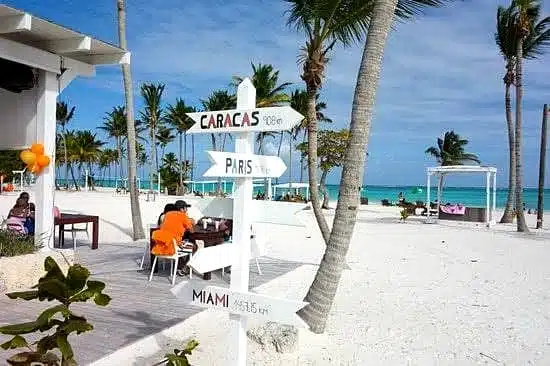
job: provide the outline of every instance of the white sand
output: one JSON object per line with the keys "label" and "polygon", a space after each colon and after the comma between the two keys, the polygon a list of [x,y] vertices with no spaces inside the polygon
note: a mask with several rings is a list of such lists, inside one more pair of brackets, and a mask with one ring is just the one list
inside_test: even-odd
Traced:
{"label": "white sand", "polygon": [[[550,215],[545,216],[545,229],[527,236],[514,233],[513,225],[499,225],[490,231],[481,225],[446,223],[428,225],[413,217],[405,223],[398,223],[398,209],[366,205],[360,211],[348,257],[350,269],[344,272],[325,334],[320,336],[301,331],[299,351],[286,355],[264,352],[249,340],[249,365],[469,365],[473,364],[550,365],[550,268],[547,264],[550,253]],[[254,289],[258,292],[301,300],[311,282],[324,249],[311,212],[304,211],[301,215],[311,228],[312,237],[307,240],[302,228],[261,225],[270,232],[267,253],[268,257],[303,263],[297,269]],[[175,338],[196,338],[201,344],[191,359],[195,366],[224,364],[228,353],[228,316],[222,312],[204,311],[176,326],[178,334],[168,331],[161,338],[162,351],[148,343],[138,342],[130,354],[119,352],[140,361],[135,364],[146,364],[180,343]],[[128,230],[131,226],[128,198],[106,193],[56,193],[56,204],[64,211],[72,210],[101,215],[102,220],[101,237],[105,242],[129,241]],[[154,221],[167,200],[163,198],[155,203],[142,202],[143,224]],[[0,213],[5,214],[16,196],[0,196]],[[527,215],[530,226],[534,226],[535,216]]]}

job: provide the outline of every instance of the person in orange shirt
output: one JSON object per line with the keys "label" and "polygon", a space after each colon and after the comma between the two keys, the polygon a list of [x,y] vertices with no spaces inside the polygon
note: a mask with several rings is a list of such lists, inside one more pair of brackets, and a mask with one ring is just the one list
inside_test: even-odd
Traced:
{"label": "person in orange shirt", "polygon": [[[195,221],[187,215],[187,208],[192,207],[183,200],[179,200],[174,203],[174,208],[165,213],[159,229],[154,231],[152,235],[152,238],[155,244],[151,251],[152,255],[173,255],[175,251],[174,244],[174,240],[181,246],[182,240],[187,237],[189,233],[193,231]],[[184,275],[187,269],[186,265],[188,258],[185,260],[178,262],[178,275]],[[196,249],[194,246],[194,252]]]}

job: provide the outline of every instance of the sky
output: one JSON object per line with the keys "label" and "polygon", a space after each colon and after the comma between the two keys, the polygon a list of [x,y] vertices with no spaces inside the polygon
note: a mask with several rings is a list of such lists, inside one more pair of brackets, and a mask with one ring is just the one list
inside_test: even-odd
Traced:
{"label": "sky", "polygon": [[[425,168],[436,163],[423,152],[447,131],[452,130],[470,141],[468,150],[477,154],[484,165],[496,166],[499,172],[497,184],[504,187],[507,181],[508,147],[504,110],[503,61],[494,42],[496,11],[498,5],[507,5],[508,1],[494,0],[473,1],[467,0],[431,10],[411,21],[397,23],[389,38],[385,53],[369,143],[364,185],[420,185],[425,183]],[[297,58],[305,41],[304,36],[286,24],[287,5],[284,1],[253,0],[128,0],[128,43],[132,56],[132,66],[137,112],[143,107],[138,88],[144,82],[165,82],[165,103],[174,103],[178,97],[197,107],[214,89],[229,89],[232,76],[251,76],[251,62],[271,64],[280,71],[280,82],[293,82],[290,90],[304,87]],[[7,0],[7,4],[105,41],[118,44],[115,0],[78,1],[64,0]],[[101,124],[105,113],[124,102],[120,68],[115,66],[99,66],[95,78],[78,78],[61,94],[60,99],[76,106],[76,114],[71,124],[74,129],[94,129]],[[550,49],[548,54],[524,64],[524,186],[537,187],[542,105],[550,102]],[[338,47],[331,53],[321,97],[327,104],[326,115],[335,122],[322,127],[337,129],[349,127],[352,100],[363,43],[345,49]],[[210,165],[204,151],[210,148],[209,135],[196,135],[196,180]],[[480,176],[449,178],[448,185],[483,186],[485,177]],[[267,140],[266,154],[276,154],[279,139]],[[293,181],[299,179],[297,153],[293,153]],[[289,145],[286,139],[281,155],[289,166]],[[329,176],[328,183],[338,183],[341,171],[336,170]],[[550,1],[543,0],[544,14],[550,15]],[[166,151],[178,151],[175,141]],[[98,137],[108,140],[104,133],[97,129]],[[288,169],[281,180],[288,181]],[[550,172],[550,158],[545,169]]]}

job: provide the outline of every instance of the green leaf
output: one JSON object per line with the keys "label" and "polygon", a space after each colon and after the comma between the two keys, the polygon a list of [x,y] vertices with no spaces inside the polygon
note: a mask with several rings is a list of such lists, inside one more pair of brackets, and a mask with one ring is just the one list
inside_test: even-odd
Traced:
{"label": "green leaf", "polygon": [[167,364],[169,366],[190,366],[189,362],[185,356],[179,356],[172,354],[166,354]]}
{"label": "green leaf", "polygon": [[87,282],[87,288],[92,291],[94,291],[98,293],[102,292],[105,288],[105,283],[98,281],[91,280]]}
{"label": "green leaf", "polygon": [[27,301],[37,299],[38,297],[38,291],[36,290],[32,290],[30,291],[14,292],[5,294],[11,299],[18,299],[16,298],[22,299]]}
{"label": "green leaf", "polygon": [[28,347],[28,344],[26,340],[22,336],[18,335],[16,335],[10,340],[0,345],[1,348],[5,350],[12,349],[14,349],[24,347]]}
{"label": "green leaf", "polygon": [[37,319],[37,323],[42,324],[47,324],[53,316],[54,317],[56,314],[61,313],[65,319],[71,315],[71,314],[70,310],[64,305],[61,304],[47,309],[42,312],[38,317]]}
{"label": "green leaf", "polygon": [[39,293],[39,300],[42,301],[45,299],[49,301],[54,300],[54,299],[62,303],[66,303],[68,298],[69,290],[64,282],[55,278],[45,280],[43,282],[41,278],[38,289]]}
{"label": "green leaf", "polygon": [[97,294],[99,295],[95,296],[94,301],[98,306],[106,306],[110,303],[111,299],[110,296],[109,296],[105,294]]}
{"label": "green leaf", "polygon": [[32,333],[36,331],[40,328],[40,324],[35,321],[31,321],[33,322],[29,322],[11,325],[7,325],[0,328],[0,333],[10,335],[16,335]]}
{"label": "green leaf", "polygon": [[8,359],[5,361],[7,361],[9,365],[16,365],[21,366],[30,365],[34,362],[36,362],[41,359],[40,358],[40,354],[36,352],[23,352],[15,354]]}
{"label": "green leaf", "polygon": [[59,349],[62,354],[64,360],[69,360],[73,359],[74,356],[72,348],[68,341],[68,335],[65,333],[57,333],[56,341]]}
{"label": "green leaf", "polygon": [[85,320],[79,319],[68,319],[65,324],[59,328],[62,331],[67,334],[69,334],[75,332],[78,334],[93,330],[93,326]]}
{"label": "green leaf", "polygon": [[89,278],[90,274],[89,270],[82,266],[77,264],[70,267],[68,271],[67,278],[67,282],[69,289],[70,295],[72,295],[79,292],[83,289],[86,284],[87,279]]}
{"label": "green leaf", "polygon": [[194,349],[199,346],[199,342],[193,339],[189,341],[188,342],[183,350],[184,354],[191,354]]}
{"label": "green leaf", "polygon": [[87,289],[87,290],[82,291],[74,295],[69,298],[69,302],[85,302],[93,297],[97,294],[97,292],[92,290]]}
{"label": "green leaf", "polygon": [[55,261],[51,256],[48,256],[45,260],[44,264],[44,268],[47,273],[41,278],[44,279],[50,279],[54,278],[64,282],[66,278],[65,276],[58,265]]}
{"label": "green leaf", "polygon": [[50,350],[55,349],[57,346],[56,338],[56,334],[52,334],[52,335],[45,336],[42,338],[37,342],[36,341],[37,347],[37,351],[41,354],[43,354]]}

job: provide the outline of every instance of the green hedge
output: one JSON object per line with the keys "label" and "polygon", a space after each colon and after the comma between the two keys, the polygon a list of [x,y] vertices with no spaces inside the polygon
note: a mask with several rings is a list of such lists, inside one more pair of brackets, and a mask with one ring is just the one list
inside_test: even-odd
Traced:
{"label": "green hedge", "polygon": [[11,257],[20,255],[29,254],[36,252],[39,248],[35,244],[33,236],[25,235],[16,232],[11,230],[0,229],[0,257]]}

